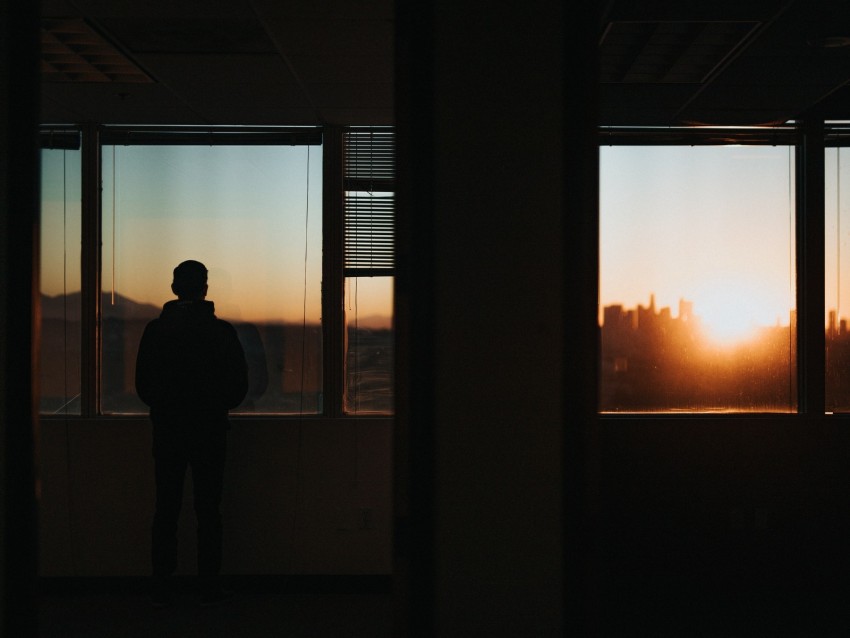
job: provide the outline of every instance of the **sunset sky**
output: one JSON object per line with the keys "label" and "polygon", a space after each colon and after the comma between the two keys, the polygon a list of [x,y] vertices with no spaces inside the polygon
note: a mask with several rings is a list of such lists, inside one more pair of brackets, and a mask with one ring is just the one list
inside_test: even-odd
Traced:
{"label": "sunset sky", "polygon": [[[216,147],[108,146],[103,148],[103,290],[158,306],[173,298],[170,288],[173,266],[187,258],[202,261],[209,269],[209,295],[221,317],[241,321],[319,322],[321,318],[322,216],[322,146],[292,146]],[[45,154],[42,290],[50,296],[79,289],[79,154],[64,154],[60,151]],[[361,280],[346,296],[346,313],[366,317],[391,314],[391,279],[381,278],[374,281]],[[62,237],[67,238],[63,253]]]}
{"label": "sunset sky", "polygon": [[[173,266],[185,259],[200,259],[210,268],[210,298],[216,302],[219,315],[237,321],[302,321],[305,317],[305,267],[306,263],[306,320],[320,321],[322,182],[322,147],[198,147],[116,146],[108,147],[103,148],[103,287],[140,302],[160,305],[173,297],[169,288]],[[719,338],[736,338],[755,326],[787,325],[794,304],[793,151],[786,147],[602,147],[600,151],[600,307],[622,303],[627,309],[646,304],[654,293],[657,307],[669,306],[676,317],[680,298],[693,302],[693,310]],[[42,290],[50,296],[79,290],[79,152],[48,151],[43,154]],[[839,307],[841,316],[850,315],[850,228],[850,159],[829,148],[826,153],[826,309]],[[391,313],[392,279],[377,278],[346,287],[346,313],[364,318]]]}
{"label": "sunset sky", "polygon": [[235,320],[262,321],[272,318],[289,322],[303,321],[305,289],[307,322],[320,321],[322,190],[322,154],[320,146],[273,147],[118,146],[104,148],[103,233],[103,289],[114,290],[135,300],[160,304],[174,297],[169,289],[173,266],[187,258],[204,262],[209,270],[209,298],[215,301],[219,316]]}
{"label": "sunset sky", "polygon": [[825,254],[826,268],[825,287],[826,309],[838,309],[839,317],[850,317],[850,155],[846,149],[828,148],[825,157],[825,237]]}
{"label": "sunset sky", "polygon": [[789,325],[789,313],[794,305],[793,184],[793,153],[786,147],[646,147],[601,147],[600,198],[600,305],[623,304],[627,309],[649,304],[650,295],[654,293],[657,307],[670,307],[676,317],[680,298],[693,302],[693,312],[701,318],[709,333],[720,339],[744,338],[754,326]]}

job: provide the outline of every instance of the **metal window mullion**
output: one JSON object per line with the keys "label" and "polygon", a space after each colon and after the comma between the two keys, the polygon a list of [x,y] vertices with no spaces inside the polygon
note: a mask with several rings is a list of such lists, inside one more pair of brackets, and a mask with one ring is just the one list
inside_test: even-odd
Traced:
{"label": "metal window mullion", "polygon": [[824,328],[825,302],[824,280],[825,274],[825,224],[824,131],[822,121],[803,122],[801,137],[796,156],[797,264],[797,331],[799,412],[812,417],[821,417],[825,410],[825,332]]}
{"label": "metal window mullion", "polygon": [[318,145],[322,143],[322,130],[317,127],[254,127],[250,126],[238,127],[215,126],[209,127],[159,126],[132,126],[106,125],[101,128],[101,142],[106,145],[165,145],[169,146],[186,145],[214,145],[218,146],[235,145],[248,145],[252,146],[269,145]]}
{"label": "metal window mullion", "polygon": [[732,128],[714,127],[601,127],[597,129],[599,146],[618,146],[643,145],[662,146],[669,145],[706,146],[737,144],[777,146],[776,145],[795,144],[798,132],[795,126],[786,126]]}
{"label": "metal window mullion", "polygon": [[85,417],[95,416],[99,412],[100,390],[100,315],[101,261],[101,150],[98,126],[88,125],[82,128],[81,173],[82,186],[81,199],[82,212],[81,220],[81,415]]}
{"label": "metal window mullion", "polygon": [[344,253],[343,232],[344,206],[342,129],[338,127],[325,127],[323,139],[323,270],[322,285],[323,375],[324,415],[330,417],[340,417],[343,413],[343,399],[345,387],[345,349],[343,251]]}

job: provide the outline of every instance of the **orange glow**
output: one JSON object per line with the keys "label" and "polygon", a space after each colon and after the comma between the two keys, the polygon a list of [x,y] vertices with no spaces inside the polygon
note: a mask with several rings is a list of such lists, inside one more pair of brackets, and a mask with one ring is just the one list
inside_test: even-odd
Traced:
{"label": "orange glow", "polygon": [[703,336],[718,345],[735,345],[753,337],[759,329],[788,324],[795,304],[794,253],[793,150],[786,147],[604,147],[600,149],[600,307],[616,304],[635,308],[653,294],[659,308],[675,308],[680,297],[693,301],[693,313],[700,319]]}
{"label": "orange glow", "polygon": [[393,312],[393,277],[361,277],[359,278],[347,278],[345,286],[345,304],[344,309],[347,323],[363,328],[380,329],[391,328]]}
{"label": "orange glow", "polygon": [[696,285],[694,292],[694,314],[699,317],[705,336],[717,345],[732,346],[746,342],[755,337],[759,328],[766,327],[776,323],[787,325],[790,309],[785,314],[785,322],[779,318],[770,316],[770,309],[773,305],[756,283],[737,279],[729,280],[712,280]]}
{"label": "orange glow", "polygon": [[708,315],[705,322],[706,336],[713,341],[720,345],[735,345],[750,340],[755,334],[757,327],[747,322],[744,318],[738,317],[731,313],[722,312],[716,316]]}

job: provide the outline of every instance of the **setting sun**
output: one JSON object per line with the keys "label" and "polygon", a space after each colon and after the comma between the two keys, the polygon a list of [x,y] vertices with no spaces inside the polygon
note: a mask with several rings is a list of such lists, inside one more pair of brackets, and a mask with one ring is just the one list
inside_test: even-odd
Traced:
{"label": "setting sun", "polygon": [[721,305],[705,308],[699,314],[706,337],[715,342],[724,345],[734,345],[748,340],[754,336],[757,326],[746,316],[738,313],[734,307],[725,307]]}
{"label": "setting sun", "polygon": [[759,328],[777,324],[777,317],[770,314],[778,301],[770,299],[766,291],[756,283],[742,278],[727,280],[711,280],[695,287],[693,303],[693,311],[703,327],[705,336],[720,345],[736,345],[753,338]]}

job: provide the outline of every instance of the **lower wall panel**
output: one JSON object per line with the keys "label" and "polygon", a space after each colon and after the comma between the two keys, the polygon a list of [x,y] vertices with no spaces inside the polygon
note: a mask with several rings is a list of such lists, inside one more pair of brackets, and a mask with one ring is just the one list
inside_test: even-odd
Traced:
{"label": "lower wall panel", "polygon": [[850,518],[847,491],[850,480],[850,421],[845,417],[805,418],[795,414],[744,418],[659,418],[603,419],[598,427],[599,483],[591,541],[593,548],[592,574],[600,602],[598,613],[600,635],[625,635],[638,626],[648,635],[843,635],[850,623],[846,601],[850,588]]}
{"label": "lower wall panel", "polygon": [[[228,453],[222,509],[225,541],[223,571],[228,574],[387,574],[391,572],[392,419],[234,419],[228,442]],[[151,454],[151,428],[147,419],[71,419],[43,419],[40,444],[40,575],[47,577],[143,576],[149,574],[149,533],[154,503],[153,460]],[[180,553],[178,574],[195,573],[195,528],[190,476],[188,472],[179,535]]]}

